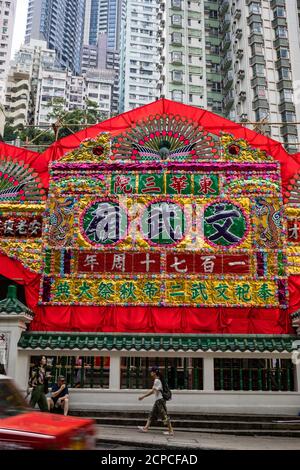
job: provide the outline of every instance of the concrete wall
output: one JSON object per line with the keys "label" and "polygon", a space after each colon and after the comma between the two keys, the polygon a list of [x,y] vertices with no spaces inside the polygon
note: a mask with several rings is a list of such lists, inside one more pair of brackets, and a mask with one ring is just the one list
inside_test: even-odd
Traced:
{"label": "concrete wall", "polygon": [[[223,414],[229,413],[284,415],[293,415],[297,416],[300,409],[300,392],[251,392],[197,391],[176,391],[172,393],[172,400],[167,403],[168,409],[171,413],[175,411],[186,412],[220,413]],[[143,390],[111,390],[73,389],[71,392],[70,408],[73,410],[114,411],[150,411],[154,399],[150,397],[140,402],[138,401],[138,397],[143,394]]]}
{"label": "concrete wall", "polygon": [[[291,358],[290,353],[208,353],[192,352],[188,353],[178,352],[169,352],[167,357],[203,357],[203,390],[199,391],[191,390],[183,390],[173,391],[173,398],[168,404],[169,413],[176,411],[185,412],[227,413],[285,415],[298,415],[300,408],[300,364],[294,366],[295,378],[295,392],[219,391],[214,391],[214,365],[213,361],[214,357],[273,358]],[[24,393],[27,388],[30,360],[30,356],[43,354],[50,356],[74,355],[87,356],[110,356],[110,366],[109,389],[90,388],[70,389],[70,410],[110,411],[149,411],[153,402],[152,396],[139,403],[138,397],[145,392],[141,390],[134,390],[120,389],[120,371],[121,357],[128,356],[144,356],[151,357],[166,356],[166,353],[151,351],[147,352],[91,351],[63,351],[19,350],[15,369],[14,378]]]}

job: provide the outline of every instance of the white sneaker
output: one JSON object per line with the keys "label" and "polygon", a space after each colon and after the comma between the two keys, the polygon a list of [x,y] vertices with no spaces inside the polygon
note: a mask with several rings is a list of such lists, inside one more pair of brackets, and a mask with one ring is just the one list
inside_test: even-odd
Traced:
{"label": "white sneaker", "polygon": [[141,432],[146,433],[148,432],[148,430],[141,426],[138,426],[138,430]]}

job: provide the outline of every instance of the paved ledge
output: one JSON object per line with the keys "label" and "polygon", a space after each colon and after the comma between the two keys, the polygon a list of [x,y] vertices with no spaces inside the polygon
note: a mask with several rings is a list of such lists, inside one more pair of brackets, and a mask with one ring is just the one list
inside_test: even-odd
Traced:
{"label": "paved ledge", "polygon": [[296,438],[249,436],[235,436],[203,433],[182,431],[176,431],[173,437],[161,434],[166,429],[160,428],[154,428],[147,433],[140,433],[137,428],[101,425],[97,427],[97,441],[99,444],[108,443],[113,443],[153,449],[187,449],[210,450],[300,450],[300,439]]}

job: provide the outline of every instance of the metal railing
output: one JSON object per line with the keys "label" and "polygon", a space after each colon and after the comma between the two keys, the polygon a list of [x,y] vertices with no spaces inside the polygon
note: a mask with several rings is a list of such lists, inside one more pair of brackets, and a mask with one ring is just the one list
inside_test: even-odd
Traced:
{"label": "metal railing", "polygon": [[121,360],[121,389],[151,389],[153,384],[153,380],[150,375],[151,367],[158,367],[163,376],[172,390],[203,390],[203,362],[202,358],[155,358],[151,359],[142,357],[123,357]]}
{"label": "metal railing", "polygon": [[[71,388],[109,388],[109,374],[110,372],[109,357],[97,356],[86,357],[64,356],[59,357],[47,357],[47,362],[46,371],[50,374],[49,383],[50,388],[52,384],[57,383],[58,376],[62,375],[65,377],[67,385]],[[34,363],[34,358],[32,358],[30,366],[30,374]]]}
{"label": "metal railing", "polygon": [[292,361],[283,359],[271,360],[267,360],[263,359],[259,360],[215,359],[214,376],[215,386],[215,390],[242,391],[294,391],[294,373]]}

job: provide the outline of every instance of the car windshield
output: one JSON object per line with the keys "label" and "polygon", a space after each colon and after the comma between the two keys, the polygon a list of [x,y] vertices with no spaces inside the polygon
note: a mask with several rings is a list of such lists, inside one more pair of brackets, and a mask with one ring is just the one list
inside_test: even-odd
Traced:
{"label": "car windshield", "polygon": [[26,411],[28,411],[29,407],[25,400],[12,381],[8,379],[3,379],[5,380],[0,380],[0,418],[8,417],[17,415]]}

